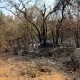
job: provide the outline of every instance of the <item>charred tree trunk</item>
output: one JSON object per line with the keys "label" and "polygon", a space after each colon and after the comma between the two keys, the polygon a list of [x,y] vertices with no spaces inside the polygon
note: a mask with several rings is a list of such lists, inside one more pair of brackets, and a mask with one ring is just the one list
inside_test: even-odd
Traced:
{"label": "charred tree trunk", "polygon": [[60,30],[62,27],[62,23],[64,19],[64,12],[66,5],[64,1],[62,0],[61,4],[62,2],[61,13],[62,18],[61,19],[58,23],[56,27],[56,43],[55,41],[57,47],[58,46],[58,42],[60,36],[61,39],[61,43],[63,41],[62,36],[63,35],[59,36],[59,33],[60,35]]}
{"label": "charred tree trunk", "polygon": [[58,42],[59,36],[59,28],[57,28],[56,31],[56,43],[55,41],[56,46],[58,46]]}
{"label": "charred tree trunk", "polygon": [[47,38],[46,34],[46,30],[45,21],[43,19],[43,26],[42,24],[43,31],[42,35],[43,39],[43,44],[41,45],[45,46],[46,44],[46,36]]}
{"label": "charred tree trunk", "polygon": [[63,29],[61,29],[61,38],[60,42],[62,45],[63,41]]}
{"label": "charred tree trunk", "polygon": [[79,48],[80,47],[79,44],[79,40],[78,31],[75,30],[75,39],[76,47]]}
{"label": "charred tree trunk", "polygon": [[55,39],[54,34],[52,29],[51,31],[52,39],[53,45],[55,43]]}

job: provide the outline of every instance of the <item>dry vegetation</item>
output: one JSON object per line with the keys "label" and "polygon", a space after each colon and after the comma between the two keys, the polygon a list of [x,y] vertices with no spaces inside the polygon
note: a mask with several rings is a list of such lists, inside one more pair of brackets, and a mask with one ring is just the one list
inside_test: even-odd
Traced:
{"label": "dry vegetation", "polygon": [[[13,16],[9,16],[11,15],[6,16],[1,10],[0,13],[0,80],[80,80],[80,22],[79,24],[80,18],[80,1],[78,0],[59,0],[57,1],[55,0],[55,5],[50,5],[44,2],[44,0],[34,0],[34,3],[31,5],[32,0],[28,0],[24,1],[25,0],[19,0],[18,3],[12,0],[6,0],[0,0],[0,4],[3,4],[4,2],[5,1],[5,3],[2,7],[1,5],[0,8],[4,8],[13,13],[15,15]],[[6,7],[5,6],[6,3],[7,4]],[[13,10],[14,7],[14,12]]]}

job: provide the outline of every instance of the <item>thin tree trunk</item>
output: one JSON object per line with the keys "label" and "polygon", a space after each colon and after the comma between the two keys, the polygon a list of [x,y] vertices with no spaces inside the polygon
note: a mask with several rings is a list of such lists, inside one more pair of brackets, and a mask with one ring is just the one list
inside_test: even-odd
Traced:
{"label": "thin tree trunk", "polygon": [[58,46],[58,42],[59,36],[59,29],[56,29],[56,46]]}

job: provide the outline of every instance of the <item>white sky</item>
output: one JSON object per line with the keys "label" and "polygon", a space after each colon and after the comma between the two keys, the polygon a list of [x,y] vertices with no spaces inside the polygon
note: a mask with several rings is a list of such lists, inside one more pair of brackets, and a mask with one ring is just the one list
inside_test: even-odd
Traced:
{"label": "white sky", "polygon": [[[43,0],[44,2],[45,3],[49,5],[54,5],[55,4],[55,0]],[[5,9],[0,9],[1,10],[2,10],[5,15],[13,15],[13,14]],[[0,2],[0,7],[4,5],[6,4],[4,3],[1,4]],[[16,0],[16,1],[17,1],[18,0]]]}

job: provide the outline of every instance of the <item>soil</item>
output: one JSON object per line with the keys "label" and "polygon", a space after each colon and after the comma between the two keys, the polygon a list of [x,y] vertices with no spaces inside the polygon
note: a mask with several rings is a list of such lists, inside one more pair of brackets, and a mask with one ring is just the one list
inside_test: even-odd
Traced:
{"label": "soil", "polygon": [[[14,55],[10,53],[1,53],[0,56],[0,80],[76,80],[80,80],[79,75],[80,74],[76,72],[73,74],[74,73],[69,73],[65,71],[64,71],[62,67],[63,67],[59,61],[52,61],[48,58],[40,57],[42,58],[32,58],[32,59],[25,56]],[[73,75],[77,75],[79,77],[76,79],[74,78]]]}

